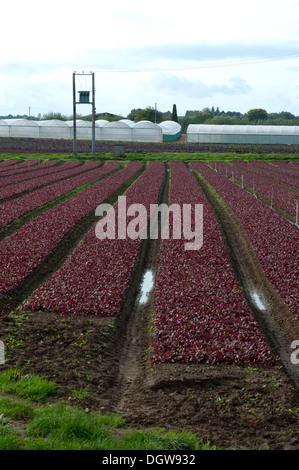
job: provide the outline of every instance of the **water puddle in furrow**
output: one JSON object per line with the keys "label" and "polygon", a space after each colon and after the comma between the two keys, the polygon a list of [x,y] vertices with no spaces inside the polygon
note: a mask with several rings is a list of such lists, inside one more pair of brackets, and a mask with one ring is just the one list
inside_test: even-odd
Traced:
{"label": "water puddle in furrow", "polygon": [[145,273],[142,280],[141,287],[141,293],[139,297],[138,302],[140,304],[146,304],[149,298],[149,295],[153,287],[154,283],[154,274],[152,270],[148,269]]}
{"label": "water puddle in furrow", "polygon": [[251,292],[250,295],[253,301],[257,307],[261,310],[266,310],[267,306],[265,304],[263,300],[260,296],[258,292],[254,291],[255,292]]}

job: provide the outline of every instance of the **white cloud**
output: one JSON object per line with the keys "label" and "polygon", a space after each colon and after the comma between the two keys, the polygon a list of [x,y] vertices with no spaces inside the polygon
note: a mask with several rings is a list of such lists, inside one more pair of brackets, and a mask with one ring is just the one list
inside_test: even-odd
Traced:
{"label": "white cloud", "polygon": [[[299,38],[297,22],[299,11],[299,0],[286,0],[282,3],[275,0],[252,0],[244,5],[238,0],[216,0],[212,2],[201,2],[193,0],[178,6],[171,0],[144,2],[134,0],[124,3],[119,0],[108,2],[67,0],[41,4],[39,0],[15,0],[3,4],[1,29],[2,45],[0,56],[0,115],[23,113],[31,106],[34,113],[44,113],[53,110],[68,114],[72,112],[72,73],[76,70],[93,70],[96,74],[96,97],[98,110],[126,114],[134,107],[153,105],[158,98],[160,110],[167,110],[179,99],[181,111],[203,107],[213,105],[235,110],[246,111],[255,105],[278,111],[285,109],[299,115],[292,85],[295,79],[298,65],[294,59],[279,61],[279,57],[299,55]],[[264,59],[278,59],[272,62]]]}
{"label": "white cloud", "polygon": [[148,85],[154,92],[158,92],[162,94],[175,95],[179,94],[180,95],[197,99],[209,97],[216,95],[240,95],[248,93],[252,88],[240,77],[236,76],[230,78],[227,84],[214,84],[216,83],[206,84],[198,79],[188,79],[183,76],[178,76],[168,72],[169,73],[163,73],[153,74]]}

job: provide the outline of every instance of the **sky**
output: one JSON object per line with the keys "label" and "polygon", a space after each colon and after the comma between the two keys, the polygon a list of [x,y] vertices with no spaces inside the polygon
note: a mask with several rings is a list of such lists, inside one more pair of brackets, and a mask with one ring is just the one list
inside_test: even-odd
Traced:
{"label": "sky", "polygon": [[[54,0],[42,2],[37,0],[15,0],[2,5],[0,64],[0,115],[16,114],[36,116],[56,111],[71,117],[73,110],[73,73],[75,72],[76,96],[78,91],[91,91],[92,85],[90,72],[94,72],[96,113],[108,112],[126,117],[133,108],[155,107],[162,112],[171,111],[174,103],[180,117],[188,110],[200,110],[213,107],[223,111],[236,111],[244,113],[253,108],[263,108],[269,113],[287,111],[299,116],[299,0],[251,0],[245,3],[238,0],[226,0],[175,2],[167,0],[153,0],[101,1]],[[79,104],[76,111],[83,115],[91,113],[91,105]]]}

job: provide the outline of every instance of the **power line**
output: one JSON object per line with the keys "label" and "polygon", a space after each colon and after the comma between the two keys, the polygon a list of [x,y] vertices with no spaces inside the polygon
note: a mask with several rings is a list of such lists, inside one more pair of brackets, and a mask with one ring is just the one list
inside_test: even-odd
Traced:
{"label": "power line", "polygon": [[277,56],[258,58],[240,59],[232,61],[228,61],[214,62],[206,64],[201,64],[186,66],[167,67],[159,68],[129,69],[121,69],[117,70],[105,69],[95,70],[95,73],[140,73],[176,71],[193,70],[227,67],[232,66],[256,64],[286,60],[292,60],[299,59],[299,52],[295,52],[297,53],[287,55]]}

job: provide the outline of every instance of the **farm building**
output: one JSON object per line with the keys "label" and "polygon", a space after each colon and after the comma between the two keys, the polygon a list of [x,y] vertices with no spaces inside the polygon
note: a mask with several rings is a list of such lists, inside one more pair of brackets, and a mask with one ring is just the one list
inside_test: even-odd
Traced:
{"label": "farm building", "polygon": [[244,143],[249,144],[299,144],[299,126],[279,126],[257,125],[220,125],[198,124],[190,124],[187,129],[187,142],[210,143],[233,143],[240,144]]}
{"label": "farm building", "polygon": [[181,135],[181,125],[174,121],[167,120],[169,121],[164,121],[160,123],[159,124],[162,130],[163,137],[163,141],[174,141],[178,139]]}

